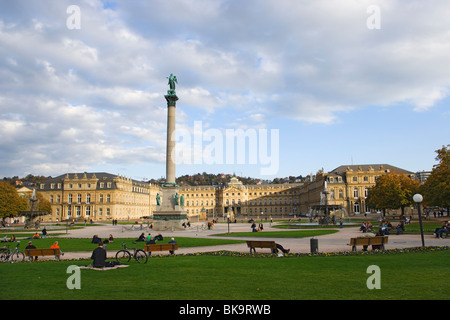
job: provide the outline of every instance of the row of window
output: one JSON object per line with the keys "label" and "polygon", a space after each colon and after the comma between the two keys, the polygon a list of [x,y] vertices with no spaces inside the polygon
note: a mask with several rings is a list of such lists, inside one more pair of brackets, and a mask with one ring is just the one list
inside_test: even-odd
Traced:
{"label": "row of window", "polygon": [[[265,207],[263,208],[250,208],[249,207],[248,212],[243,212],[246,214],[259,214],[264,213],[262,214],[279,213],[286,213],[284,214],[290,213],[293,211],[294,213],[298,211],[296,207],[292,208],[288,207]],[[187,209],[186,211],[188,215],[197,215],[201,213],[201,209]],[[205,209],[205,212],[207,216],[211,216],[213,213],[218,214],[220,213],[219,209]],[[223,214],[227,213],[224,210]]]}
{"label": "row of window", "polygon": [[[105,188],[110,188],[112,187],[112,183],[110,182],[105,182],[107,183],[101,182],[99,184],[99,188]],[[50,183],[50,189],[62,189],[62,183]],[[74,184],[70,184],[72,183],[66,185],[68,189],[72,189],[74,188]],[[92,185],[93,186],[95,187],[95,184],[93,185],[89,183],[87,183],[86,186],[87,189],[90,189]],[[45,189],[45,184],[40,184],[40,189]],[[82,184],[76,184],[77,188],[81,189],[82,188]]]}
{"label": "row of window", "polygon": [[[81,206],[75,206],[75,210],[70,206],[67,207],[67,211],[66,213],[68,218],[72,217],[73,211],[74,211],[76,217],[81,217],[82,215],[82,210]],[[105,213],[106,216],[110,216],[110,208],[106,208],[105,211],[103,208],[99,208],[98,211],[98,215],[101,216]],[[84,215],[86,217],[90,217],[91,215],[91,207],[86,205]],[[60,208],[56,208],[56,216],[60,216],[61,213]]]}
{"label": "row of window", "polygon": [[[343,181],[342,177],[336,177],[328,176],[327,178],[327,182],[332,183],[342,183]],[[358,182],[358,178],[359,177],[355,176],[351,178],[352,182]],[[368,176],[364,176],[363,178],[363,182],[369,182],[369,178]],[[375,178],[375,182],[378,178],[378,177],[377,175]]]}
{"label": "row of window", "polygon": [[[353,191],[353,198],[359,198],[359,195],[360,193],[358,188],[354,188]],[[344,190],[340,189],[338,191],[338,199],[343,199],[344,197],[343,191]],[[330,193],[330,199],[335,199],[335,197],[334,190],[331,190]],[[368,195],[369,190],[370,189],[366,188],[364,190],[364,197],[367,197]]]}
{"label": "row of window", "polygon": [[[272,199],[266,200],[268,199],[261,200],[263,199],[255,200],[248,200],[248,202],[241,203],[240,199],[234,200],[236,199],[226,199],[225,201],[225,205],[231,205],[229,204],[236,205],[234,204],[240,205],[244,204],[245,205],[276,205],[280,205],[284,204],[282,199],[273,199],[272,203]],[[189,200],[185,202],[186,206],[203,206],[203,205],[207,206],[209,205],[214,206],[214,200],[209,200],[202,201],[204,200],[189,201]],[[286,205],[291,204],[297,205],[298,203],[298,199],[288,199],[284,199],[284,203]]]}
{"label": "row of window", "polygon": [[[56,202],[53,195],[50,195],[50,203],[57,203],[61,203],[61,195],[57,195],[56,198]],[[72,194],[68,194],[68,204],[72,204],[74,200]],[[82,203],[82,196],[81,194],[77,194],[76,204],[77,202],[78,204]],[[86,199],[85,203],[87,204],[91,203],[91,196],[90,194],[86,194]],[[102,203],[104,202],[104,196],[105,195],[101,194],[99,196],[99,202]],[[111,202],[111,197],[108,193],[108,195],[106,195],[106,201],[107,203]]]}

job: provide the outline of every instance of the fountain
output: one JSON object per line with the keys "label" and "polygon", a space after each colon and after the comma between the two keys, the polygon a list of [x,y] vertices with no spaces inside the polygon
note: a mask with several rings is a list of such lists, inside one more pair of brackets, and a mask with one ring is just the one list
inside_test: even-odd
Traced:
{"label": "fountain", "polygon": [[[324,185],[324,190],[325,191],[321,192],[320,204],[318,205],[311,206],[309,211],[310,223],[304,223],[292,224],[299,226],[321,226],[336,225],[342,223],[342,225],[358,225],[351,222],[347,212],[342,205],[332,204],[328,204],[328,194],[330,194],[327,188],[327,183],[325,180]],[[317,217],[317,223],[312,221]]]}
{"label": "fountain", "polygon": [[19,215],[24,216],[26,217],[25,224],[25,229],[39,229],[40,225],[40,223],[39,219],[35,221],[33,221],[35,218],[41,215],[48,215],[49,213],[45,211],[39,211],[39,200],[36,196],[36,191],[34,188],[32,194],[31,198],[27,201],[30,207],[30,211],[22,211],[18,213]]}

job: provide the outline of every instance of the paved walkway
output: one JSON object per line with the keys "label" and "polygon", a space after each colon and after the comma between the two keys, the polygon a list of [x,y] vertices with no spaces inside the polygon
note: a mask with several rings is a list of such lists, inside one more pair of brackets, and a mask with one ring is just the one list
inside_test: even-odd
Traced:
{"label": "paved walkway", "polygon": [[[130,226],[124,226],[101,225],[97,226],[90,226],[85,228],[70,230],[68,234],[63,235],[63,237],[84,238],[91,239],[95,233],[101,238],[108,238],[111,233],[116,238],[137,238],[143,231],[147,236],[148,232],[146,229],[140,230],[138,226],[134,231]],[[333,234],[318,236],[318,246],[320,252],[332,252],[351,251],[351,248],[348,244],[350,238],[357,237],[362,235],[358,227],[337,228],[338,232]],[[193,223],[191,228],[182,231],[162,232],[161,233],[165,238],[178,237],[207,238],[217,238],[224,239],[213,234],[226,233],[228,228],[227,223],[221,223],[215,224],[213,230],[205,230],[204,223]],[[268,238],[258,238],[258,240],[267,240],[274,241],[282,245],[286,249],[290,249],[291,253],[310,253],[310,238]],[[401,235],[391,234],[386,249],[393,249],[413,247],[420,247],[422,244],[420,235]],[[200,252],[210,252],[224,250],[239,252],[249,252],[247,245],[244,243],[240,244],[235,244],[201,247],[180,248],[177,253],[182,254]],[[438,239],[431,235],[425,235],[425,246],[446,246],[450,245],[450,238],[444,239]],[[91,252],[65,252],[63,259],[90,258]],[[236,224],[230,224],[230,232],[246,232],[250,231],[250,224],[244,223],[238,223]],[[269,223],[265,223],[263,232],[268,233],[272,231],[280,231],[280,229],[270,227]],[[236,239],[248,240],[255,239],[250,237],[242,238],[232,237]],[[269,252],[269,249],[260,249],[256,252]],[[157,235],[159,232],[150,230],[151,235]],[[169,254],[166,252],[161,252],[161,254]],[[115,251],[110,254],[115,254]]]}

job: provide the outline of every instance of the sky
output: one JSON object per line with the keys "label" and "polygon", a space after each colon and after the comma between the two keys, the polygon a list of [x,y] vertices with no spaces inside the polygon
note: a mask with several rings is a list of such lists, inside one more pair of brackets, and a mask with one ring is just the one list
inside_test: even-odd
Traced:
{"label": "sky", "polygon": [[446,0],[244,0],[116,0],[105,1],[97,0],[0,0],[0,177],[35,175],[56,176],[70,172],[106,172],[140,180],[165,177],[167,106],[164,96],[169,88],[167,78],[171,73],[177,77],[176,140],[176,176],[200,173],[223,173],[265,179],[313,174],[322,169],[327,172],[341,165],[360,164],[388,164],[412,171],[431,170],[435,163],[436,150],[450,143],[450,91],[450,2]]}

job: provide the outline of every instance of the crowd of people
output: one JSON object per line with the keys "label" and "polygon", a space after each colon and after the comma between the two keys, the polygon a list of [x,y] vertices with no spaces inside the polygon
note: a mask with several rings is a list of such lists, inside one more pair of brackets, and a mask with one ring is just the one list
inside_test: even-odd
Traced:
{"label": "crowd of people", "polygon": [[[94,249],[91,255],[91,259],[93,260],[92,266],[95,268],[102,268],[107,267],[112,265],[105,260],[107,259],[106,250],[104,243],[98,235],[94,235],[91,243],[97,243],[98,247]],[[136,242],[144,242],[147,244],[156,244],[156,241],[163,241],[164,237],[159,232],[156,236],[152,236],[150,232],[146,237],[144,233],[140,233],[142,234],[136,239]],[[106,241],[110,243],[115,240],[114,239],[111,233],[109,237]],[[171,244],[177,243],[173,237],[168,243]],[[169,250],[170,254],[174,254],[174,251],[170,251]]]}
{"label": "crowd of people", "polygon": [[[381,220],[377,230],[376,231],[376,235],[380,236],[384,236],[389,235],[394,229],[394,228],[391,222],[387,220]],[[397,236],[405,231],[405,224],[408,224],[410,220],[408,218],[404,219],[403,219],[396,225],[395,229]],[[371,222],[363,222],[361,226],[360,225],[360,230],[364,233],[368,232],[373,233],[374,233],[374,228]]]}

